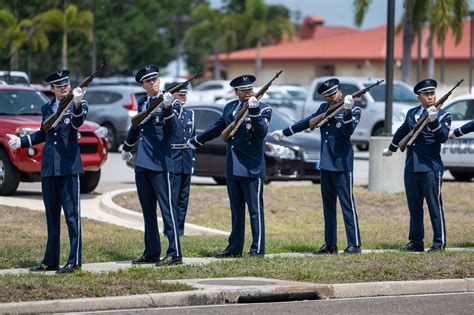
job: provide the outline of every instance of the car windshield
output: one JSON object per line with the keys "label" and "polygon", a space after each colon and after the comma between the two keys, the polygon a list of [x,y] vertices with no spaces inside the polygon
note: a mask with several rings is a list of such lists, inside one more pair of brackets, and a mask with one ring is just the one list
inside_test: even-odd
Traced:
{"label": "car windshield", "polygon": [[[393,87],[393,101],[396,102],[407,103],[411,103],[418,102],[415,94],[407,87],[401,84],[394,82]],[[375,101],[380,102],[385,102],[385,92],[386,84],[381,84],[376,86],[371,89],[369,93],[371,94]],[[367,87],[373,83],[365,83],[364,86]]]}
{"label": "car windshield", "polygon": [[39,92],[28,90],[12,90],[0,89],[0,115],[41,115],[41,106],[49,101]]}
{"label": "car windshield", "polygon": [[277,130],[284,129],[292,125],[293,121],[287,117],[274,110],[272,113],[272,116],[268,131],[269,134]]}
{"label": "car windshield", "polygon": [[288,89],[287,92],[293,97],[297,99],[306,99],[307,93],[305,91],[301,90],[294,90]]}

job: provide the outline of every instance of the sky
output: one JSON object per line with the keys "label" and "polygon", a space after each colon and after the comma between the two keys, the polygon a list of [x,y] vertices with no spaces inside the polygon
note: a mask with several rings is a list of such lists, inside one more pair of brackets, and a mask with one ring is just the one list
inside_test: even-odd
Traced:
{"label": "sky", "polygon": [[[265,0],[265,4],[279,4],[287,6],[292,11],[297,11],[304,12],[303,17],[306,16],[318,15],[324,17],[326,26],[346,26],[355,28],[354,19],[353,0]],[[387,15],[387,0],[372,0],[361,27],[363,29],[373,28],[386,23]],[[395,23],[399,22],[403,12],[403,0],[395,0]],[[222,0],[210,0],[211,6],[218,8],[222,5]],[[474,10],[474,0],[469,0],[471,10]]]}

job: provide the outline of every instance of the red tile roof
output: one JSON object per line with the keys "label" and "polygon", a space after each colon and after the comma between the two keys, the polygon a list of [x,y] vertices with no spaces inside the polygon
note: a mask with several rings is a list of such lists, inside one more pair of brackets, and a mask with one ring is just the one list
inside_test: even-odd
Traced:
{"label": "red tile roof", "polygon": [[[343,27],[325,26],[317,26],[313,34],[313,38],[296,40],[275,45],[266,46],[261,49],[261,55],[264,61],[277,62],[338,62],[345,61],[350,62],[361,61],[384,62],[386,47],[386,25],[367,30],[360,30]],[[445,60],[450,61],[469,61],[470,20],[464,21],[463,38],[459,45],[455,47],[454,37],[449,30],[445,43]],[[254,61],[256,54],[256,49],[246,49],[226,54],[221,54],[220,58],[223,64]],[[397,60],[402,58],[402,32],[396,34],[394,49],[394,56]],[[424,28],[422,38],[422,53],[423,59],[427,59],[426,39],[428,38],[428,29]],[[434,41],[434,55],[436,59],[441,59],[441,48]],[[417,60],[417,42],[415,38],[412,48],[412,60]]]}

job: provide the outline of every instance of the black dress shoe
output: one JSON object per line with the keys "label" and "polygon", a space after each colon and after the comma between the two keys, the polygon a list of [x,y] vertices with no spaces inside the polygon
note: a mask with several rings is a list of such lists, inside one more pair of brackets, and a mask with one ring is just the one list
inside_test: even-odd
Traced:
{"label": "black dress shoe", "polygon": [[242,254],[232,253],[228,251],[224,251],[219,253],[218,253],[213,257],[218,258],[235,258],[242,257]]}
{"label": "black dress shoe", "polygon": [[159,267],[164,266],[171,266],[184,264],[183,263],[182,257],[176,257],[166,256],[166,257],[156,263],[155,265]]}
{"label": "black dress shoe", "polygon": [[332,254],[338,254],[338,249],[336,245],[328,245],[324,244],[322,247],[312,253],[315,255],[319,255]]}
{"label": "black dress shoe", "polygon": [[360,254],[361,252],[361,250],[359,246],[348,246],[343,252],[343,254]]}
{"label": "black dress shoe", "polygon": [[39,263],[41,264],[31,267],[29,270],[33,272],[38,272],[51,271],[55,271],[59,270],[59,266],[58,265],[52,266],[47,265],[43,263]]}
{"label": "black dress shoe", "polygon": [[436,247],[432,247],[428,249],[427,252],[428,253],[430,253],[441,252],[445,250],[442,248]]}
{"label": "black dress shoe", "polygon": [[253,253],[248,253],[248,256],[251,257],[264,257],[264,253],[257,253],[251,252]]}
{"label": "black dress shoe", "polygon": [[424,252],[424,249],[422,245],[422,247],[416,246],[411,242],[410,242],[405,245],[399,248],[401,249],[398,250],[402,251],[415,252]]}
{"label": "black dress shoe", "polygon": [[56,273],[60,274],[67,273],[72,273],[77,270],[81,270],[81,267],[77,265],[69,264],[68,264],[56,271]]}
{"label": "black dress shoe", "polygon": [[133,262],[130,263],[135,264],[154,264],[160,261],[160,258],[158,257],[151,257],[141,256],[137,258],[131,261]]}

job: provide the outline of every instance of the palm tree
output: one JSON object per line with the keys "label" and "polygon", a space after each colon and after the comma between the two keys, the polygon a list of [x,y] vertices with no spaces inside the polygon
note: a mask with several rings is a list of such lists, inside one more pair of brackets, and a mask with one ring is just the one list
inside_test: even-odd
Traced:
{"label": "palm tree", "polygon": [[20,49],[23,44],[23,37],[16,18],[12,13],[4,9],[0,9],[0,49],[8,48],[8,53],[9,65],[10,69],[18,69],[18,53]]}
{"label": "palm tree", "polygon": [[214,57],[213,64],[214,79],[221,79],[221,64],[219,58],[220,53],[225,52],[223,51],[229,52],[236,47],[236,34],[232,25],[234,16],[230,14],[223,15],[221,12],[210,7],[209,4],[201,4],[192,12],[191,19],[193,24],[185,33],[183,41],[186,47],[203,47],[203,41],[207,43],[211,49]]}
{"label": "palm tree", "polygon": [[62,56],[61,60],[63,69],[68,67],[68,39],[69,35],[84,35],[90,42],[92,39],[92,31],[93,17],[92,12],[87,10],[83,11],[79,11],[76,5],[71,4],[66,8],[64,12],[58,9],[51,9],[41,14],[38,18],[46,24],[47,23],[50,27],[61,30],[63,34],[62,39]]}

